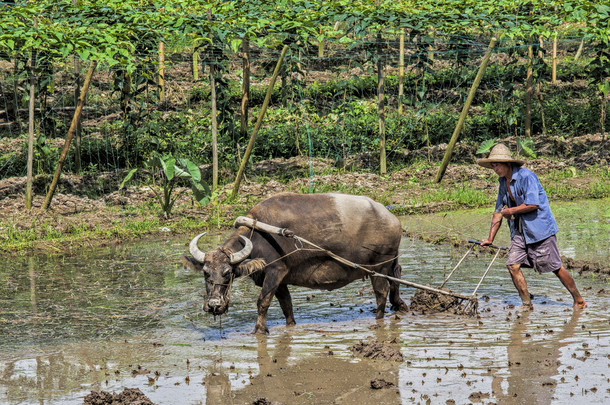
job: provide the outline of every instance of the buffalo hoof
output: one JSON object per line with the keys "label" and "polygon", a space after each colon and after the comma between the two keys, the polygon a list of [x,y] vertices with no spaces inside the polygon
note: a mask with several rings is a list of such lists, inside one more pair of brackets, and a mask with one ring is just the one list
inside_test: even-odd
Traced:
{"label": "buffalo hoof", "polygon": [[397,305],[393,305],[391,306],[391,310],[399,313],[407,313],[409,310],[409,308],[407,304],[403,302]]}
{"label": "buffalo hoof", "polygon": [[252,334],[269,334],[269,330],[266,326],[262,326],[256,325]]}

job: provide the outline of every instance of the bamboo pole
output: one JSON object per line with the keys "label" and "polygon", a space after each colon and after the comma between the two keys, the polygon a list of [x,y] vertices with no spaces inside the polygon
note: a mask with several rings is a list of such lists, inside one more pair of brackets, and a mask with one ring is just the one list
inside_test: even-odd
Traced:
{"label": "bamboo pole", "polygon": [[[318,42],[318,58],[323,58],[324,56],[324,39],[320,39]],[[321,28],[320,31],[320,35],[321,35],[323,31]]]}
{"label": "bamboo pole", "polygon": [[552,54],[552,84],[556,84],[557,80],[557,48],[558,44],[557,33],[555,30],[555,34],[553,39]]}
{"label": "bamboo pole", "polygon": [[30,210],[32,206],[33,195],[32,191],[33,175],[33,158],[34,132],[35,96],[36,78],[35,74],[36,56],[36,51],[32,51],[31,69],[30,74],[29,109],[28,132],[28,146],[27,167],[26,190],[26,209]]}
{"label": "bamboo pole", "polygon": [[42,207],[45,211],[49,208],[52,198],[58,183],[62,168],[68,152],[72,139],[74,136],[76,128],[76,124],[80,118],[83,106],[84,106],[89,86],[94,72],[97,65],[97,61],[92,61],[89,67],[81,92],[78,105],[76,109],[69,129],[66,138],[56,169],[53,180],[51,184],[44,203]]}
{"label": "bamboo pole", "polygon": [[239,189],[240,183],[244,173],[245,167],[248,161],[254,145],[255,139],[260,127],[267,108],[270,102],[272,92],[278,75],[286,53],[288,49],[288,45],[285,45],[282,51],[275,68],[262,106],[257,118],[257,120],[245,152],[237,174],[231,196],[236,197]]}
{"label": "bamboo pole", "polygon": [[428,58],[431,63],[433,63],[435,59],[434,50],[434,43],[435,31],[434,26],[431,26],[429,32],[430,37],[430,41],[428,47]]}
{"label": "bamboo pole", "polygon": [[245,139],[247,136],[248,114],[249,110],[250,75],[250,49],[248,40],[244,39],[242,43],[242,69],[243,73],[242,84],[241,114],[240,121],[240,139]]}
{"label": "bamboo pole", "polygon": [[212,118],[211,116],[212,134],[212,144],[213,166],[213,176],[212,191],[216,190],[218,186],[218,150],[217,133],[218,129],[217,122],[216,89],[215,80],[215,66],[212,62],[209,66],[210,76],[211,102],[211,110]]}
{"label": "bamboo pole", "polygon": [[398,100],[398,113],[401,114],[403,113],[403,108],[404,86],[404,74],[405,66],[404,62],[405,40],[405,30],[404,27],[400,34],[399,39],[399,67]]}
{"label": "bamboo pole", "polygon": [[[75,144],[75,168],[76,172],[80,174],[82,169],[81,164],[81,120],[79,119],[76,125]],[[74,77],[75,82],[74,97],[74,102],[75,108],[78,104],[78,98],[80,94],[80,75],[81,67],[80,58],[77,56],[75,56],[74,63],[74,68],[75,72]]]}
{"label": "bamboo pole", "polygon": [[575,61],[579,59],[582,54],[584,47],[584,36],[581,40],[578,48],[574,58]]}
{"label": "bamboo pole", "polygon": [[467,115],[468,111],[473,100],[477,89],[480,83],[494,47],[497,41],[496,37],[492,37],[485,55],[484,56],[474,81],[472,85],[468,96],[461,113],[449,143],[442,162],[434,182],[439,183],[444,175],[452,154],[453,150],[458,139]]}
{"label": "bamboo pole", "polygon": [[197,82],[199,79],[199,62],[198,58],[199,52],[194,48],[194,49],[192,53],[192,68],[193,82]]}
{"label": "bamboo pole", "polygon": [[160,103],[165,103],[165,90],[164,73],[165,57],[164,42],[160,40],[158,47],[158,58],[159,62],[158,75],[158,81],[159,99]]}
{"label": "bamboo pole", "polygon": [[17,79],[18,75],[19,67],[19,61],[18,54],[19,53],[15,52],[14,66],[13,71],[13,101],[12,106],[6,106],[6,110],[7,114],[12,107],[14,110],[14,116],[16,120],[20,122],[21,118],[19,114],[20,111],[19,106],[19,98],[20,100],[19,94],[20,90],[19,89],[19,80]]}
{"label": "bamboo pole", "polygon": [[381,33],[377,33],[377,60],[378,82],[377,86],[378,104],[378,110],[380,153],[380,174],[383,175],[387,173],[386,160],[385,118],[384,103],[385,99],[384,88],[384,62],[382,46],[382,38]]}
{"label": "bamboo pole", "polygon": [[[76,172],[80,174],[82,169],[81,164],[81,123],[80,118],[77,124],[76,130],[75,147],[75,168]],[[74,102],[75,108],[78,103],[78,98],[80,94],[80,80],[81,66],[80,59],[76,54],[74,57],[74,78],[75,82],[74,97]],[[77,8],[77,0],[72,0],[72,5]]]}
{"label": "bamboo pole", "polygon": [[533,47],[530,45],[528,48],[528,63],[526,76],[525,99],[526,110],[525,113],[525,130],[524,128],[525,137],[531,137],[531,117],[532,103],[533,81]]}

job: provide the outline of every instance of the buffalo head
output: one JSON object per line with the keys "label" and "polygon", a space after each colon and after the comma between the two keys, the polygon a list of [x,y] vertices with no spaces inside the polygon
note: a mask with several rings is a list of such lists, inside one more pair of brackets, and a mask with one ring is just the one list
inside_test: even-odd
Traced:
{"label": "buffalo head", "polygon": [[[228,292],[234,278],[242,274],[238,269],[240,264],[249,256],[253,248],[252,242],[243,235],[239,235],[240,238],[232,238],[222,246],[205,253],[200,250],[197,245],[198,241],[205,233],[197,235],[190,243],[189,251],[193,258],[184,258],[183,262],[188,267],[198,270],[203,271],[206,282],[206,295],[203,307],[204,311],[217,315],[221,315],[227,311],[229,303]],[[244,244],[243,248],[239,241],[240,239]]]}

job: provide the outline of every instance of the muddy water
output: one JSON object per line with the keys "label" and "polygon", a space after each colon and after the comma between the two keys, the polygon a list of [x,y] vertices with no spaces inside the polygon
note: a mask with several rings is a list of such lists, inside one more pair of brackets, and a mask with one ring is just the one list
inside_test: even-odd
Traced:
{"label": "muddy water", "polygon": [[[444,403],[452,399],[456,403],[607,403],[610,399],[610,319],[607,312],[610,301],[608,282],[592,276],[574,276],[590,308],[573,312],[569,295],[552,275],[525,273],[534,297],[535,312],[522,314],[513,307],[520,302],[500,259],[479,288],[480,314],[478,318],[412,314],[375,321],[373,294],[369,282],[356,282],[333,293],[291,288],[298,326],[286,329],[280,308],[275,302],[269,312],[270,336],[251,336],[256,316],[255,301],[259,290],[247,280],[239,281],[233,290],[231,311],[220,319],[201,314],[203,279],[182,269],[178,262],[187,242],[160,234],[155,240],[67,257],[13,259],[0,261],[0,404],[80,404],[91,390],[120,391],[127,387],[138,388],[157,404],[249,404],[262,397],[275,404]],[[553,206],[562,231],[559,244],[563,254],[582,259],[609,260],[610,220],[607,205],[587,202]],[[404,279],[438,286],[462,254],[447,245],[432,245],[405,238],[400,249]],[[480,236],[468,228],[488,229],[488,214],[480,210],[437,216],[403,218],[404,226],[431,233],[447,227],[464,234],[464,239]],[[397,341],[405,360],[400,363],[359,359],[348,348],[366,339]],[[481,253],[467,258],[447,285],[453,290],[470,294],[492,257]],[[378,378],[394,384],[387,389],[371,389],[371,381]],[[212,236],[206,242],[210,248],[219,244],[225,235]],[[403,287],[402,296],[408,301],[415,291]]]}

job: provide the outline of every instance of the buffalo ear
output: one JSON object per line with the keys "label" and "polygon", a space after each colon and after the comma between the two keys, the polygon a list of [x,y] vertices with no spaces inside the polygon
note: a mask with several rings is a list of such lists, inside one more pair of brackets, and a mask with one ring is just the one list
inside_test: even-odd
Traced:
{"label": "buffalo ear", "polygon": [[203,268],[202,264],[201,264],[194,259],[190,257],[185,256],[181,256],[181,261],[185,268],[190,270],[193,271],[201,272]]}
{"label": "buffalo ear", "polygon": [[249,260],[247,259],[242,262],[235,268],[234,272],[237,277],[248,276],[255,272],[263,269],[267,264],[264,259],[255,259]]}

